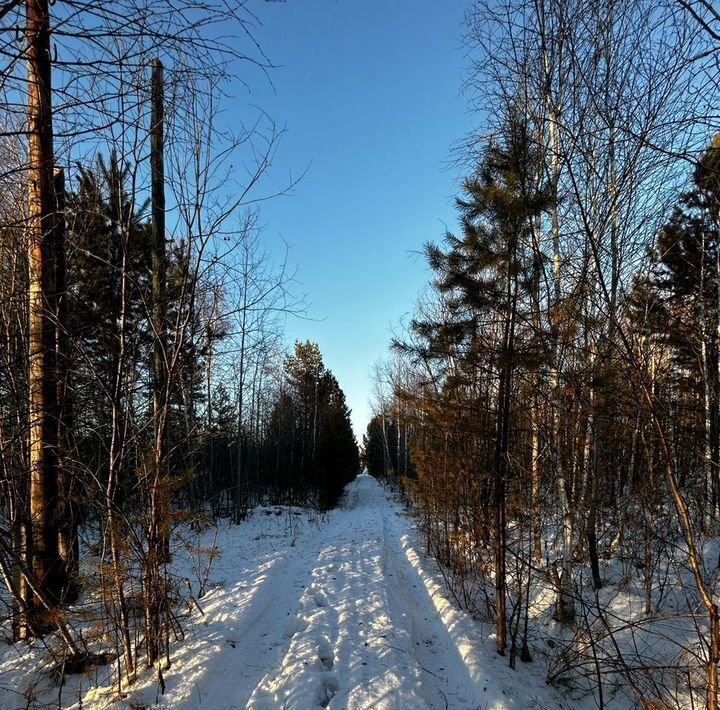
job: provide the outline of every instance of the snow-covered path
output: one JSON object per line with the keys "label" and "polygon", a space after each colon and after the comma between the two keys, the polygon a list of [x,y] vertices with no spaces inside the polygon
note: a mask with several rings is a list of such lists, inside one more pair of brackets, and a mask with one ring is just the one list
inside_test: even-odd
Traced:
{"label": "snow-covered path", "polygon": [[309,524],[303,517],[282,518],[279,511],[258,511],[247,525],[224,529],[220,545],[224,552],[213,573],[225,581],[201,601],[205,615],[193,619],[186,642],[176,651],[173,667],[165,676],[167,689],[159,704],[185,709],[280,708],[502,708],[559,707],[557,701],[534,675],[511,672],[495,653],[487,630],[454,607],[431,568],[432,563],[419,553],[410,522],[375,479],[362,474],[349,486],[344,507],[331,513],[327,520]]}
{"label": "snow-covered path", "polygon": [[[208,581],[206,594],[193,606],[177,603],[184,636],[174,635],[169,669],[162,663],[163,682],[158,682],[157,669],[141,669],[137,682],[118,693],[116,664],[95,667],[85,674],[67,675],[61,687],[52,671],[57,657],[48,652],[47,640],[26,645],[0,642],[0,710],[59,707],[69,710],[134,710],[153,707],[180,709],[230,710],[279,708],[388,709],[487,709],[588,710],[596,705],[589,694],[567,688],[563,691],[545,685],[545,678],[558,650],[541,628],[530,634],[534,662],[509,670],[506,659],[496,655],[493,625],[475,620],[457,606],[447,589],[436,562],[425,555],[413,518],[375,479],[362,474],[348,486],[342,507],[322,515],[306,509],[259,507],[240,526],[224,521],[199,534],[185,524],[174,531],[172,565],[181,590],[191,588],[195,593]],[[70,620],[76,632],[105,651],[113,639],[98,626],[92,604],[84,604]],[[634,596],[609,587],[609,605],[634,605],[642,614],[644,590]],[[692,627],[669,624],[660,617],[662,638],[690,638]],[[618,685],[618,695],[606,695],[606,707],[635,708],[635,700]],[[86,559],[88,571],[99,563],[98,558]]]}
{"label": "snow-covered path", "polygon": [[[361,474],[347,489],[343,506],[323,516],[306,510],[260,507],[242,525],[223,524],[185,542],[176,539],[173,566],[195,589],[216,542],[219,556],[213,560],[208,590],[196,611],[182,619],[186,638],[173,644],[171,667],[162,669],[166,692],[161,695],[154,673],[144,673],[119,702],[106,667],[85,676],[69,676],[61,691],[63,708],[80,709],[166,707],[175,710],[225,710],[328,707],[333,709],[538,708],[542,709],[574,707],[544,685],[542,664],[523,665],[516,673],[495,653],[492,629],[470,618],[451,601],[435,563],[422,553],[412,519],[375,479]],[[27,707],[27,692],[57,708],[59,691],[43,668],[43,648],[39,645],[23,656],[9,645],[0,659],[0,709]]]}

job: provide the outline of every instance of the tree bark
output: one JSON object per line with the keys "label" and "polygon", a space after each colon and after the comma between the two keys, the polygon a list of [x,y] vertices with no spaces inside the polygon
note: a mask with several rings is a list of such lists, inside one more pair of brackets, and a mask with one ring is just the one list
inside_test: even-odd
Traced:
{"label": "tree bark", "polygon": [[151,541],[157,545],[157,553],[162,562],[170,559],[169,540],[169,530],[166,471],[168,446],[167,417],[168,384],[167,367],[166,298],[165,202],[164,175],[164,89],[163,66],[159,59],[154,59],[152,65],[151,130],[151,197],[152,219],[152,310],[154,337],[153,366],[154,376],[153,399],[154,434],[154,464],[151,507]]}
{"label": "tree bark", "polygon": [[28,76],[28,147],[29,159],[28,192],[28,267],[29,276],[28,333],[29,345],[28,368],[29,409],[30,519],[30,567],[33,577],[33,587],[40,591],[31,595],[29,614],[32,618],[31,626],[39,632],[47,631],[54,626],[51,613],[42,597],[52,606],[60,601],[64,584],[58,540],[58,507],[57,392],[55,357],[55,287],[54,222],[56,209],[53,186],[53,139],[51,97],[50,33],[48,0],[27,0],[26,7],[27,72]]}
{"label": "tree bark", "polygon": [[59,530],[58,537],[59,554],[63,564],[63,574],[65,578],[64,601],[76,602],[79,592],[77,584],[79,553],[78,520],[73,500],[75,492],[70,453],[71,443],[71,401],[69,396],[68,381],[69,376],[67,318],[67,270],[65,249],[66,235],[65,200],[65,186],[64,171],[60,168],[54,172],[54,193],[57,211],[54,227],[55,285],[55,342],[57,410],[58,478],[59,482],[58,519]]}

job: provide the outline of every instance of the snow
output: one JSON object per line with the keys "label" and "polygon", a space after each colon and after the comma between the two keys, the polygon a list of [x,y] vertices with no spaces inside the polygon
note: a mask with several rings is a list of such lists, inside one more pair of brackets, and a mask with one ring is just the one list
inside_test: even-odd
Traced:
{"label": "snow", "polygon": [[[196,586],[197,550],[206,550],[216,541],[221,553],[211,566],[209,587],[195,611],[184,619],[186,639],[174,645],[171,668],[164,670],[165,694],[160,696],[153,674],[142,677],[114,707],[155,706],[181,709],[307,708],[570,708],[559,693],[544,684],[546,670],[540,663],[520,664],[515,672],[495,652],[491,630],[460,610],[450,598],[434,561],[425,556],[410,516],[375,479],[361,474],[347,489],[343,507],[324,515],[296,509],[258,508],[244,524],[206,531],[185,556],[176,553],[176,571]],[[24,668],[15,665],[15,693],[6,687],[9,668],[0,662],[0,708],[19,708],[28,705],[22,694],[28,683],[35,683],[35,696],[57,705],[58,691],[30,659]],[[69,678],[62,694],[64,707],[102,708],[115,700],[105,673],[93,677]],[[37,661],[39,647],[24,655]]]}

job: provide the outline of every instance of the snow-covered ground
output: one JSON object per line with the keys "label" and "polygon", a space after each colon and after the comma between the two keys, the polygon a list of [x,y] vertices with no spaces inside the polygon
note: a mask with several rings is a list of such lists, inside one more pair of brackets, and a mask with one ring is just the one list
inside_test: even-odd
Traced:
{"label": "snow-covered ground", "polygon": [[[344,506],[323,516],[306,511],[260,508],[244,524],[207,531],[194,549],[208,549],[216,538],[221,555],[212,564],[209,589],[196,611],[185,619],[186,639],[173,647],[172,666],[164,672],[165,694],[161,696],[152,676],[138,681],[118,707],[168,706],[175,709],[310,708],[551,708],[578,707],[544,684],[545,670],[541,663],[522,665],[514,672],[495,652],[490,628],[475,621],[451,601],[434,562],[423,554],[410,518],[374,478],[362,474],[348,487]],[[38,708],[46,702],[58,707],[59,690],[34,662],[20,662],[17,650],[0,655],[0,707],[8,708],[32,707],[23,696],[24,686],[32,682]],[[86,708],[106,707],[116,700],[101,675],[70,678],[61,695],[63,707]],[[192,581],[191,564],[176,552],[177,569]],[[9,667],[18,687],[7,689]],[[35,649],[28,657],[38,659],[43,649]]]}

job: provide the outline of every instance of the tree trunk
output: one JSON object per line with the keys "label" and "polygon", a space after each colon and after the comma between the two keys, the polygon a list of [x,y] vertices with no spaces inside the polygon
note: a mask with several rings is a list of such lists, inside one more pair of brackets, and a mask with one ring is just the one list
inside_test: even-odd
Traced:
{"label": "tree trunk", "polygon": [[497,653],[504,656],[507,643],[506,603],[506,559],[505,552],[506,530],[506,514],[505,495],[507,468],[507,430],[509,422],[509,370],[507,366],[500,372],[500,382],[498,404],[498,412],[494,491],[493,497],[494,507],[495,567],[496,640]]}
{"label": "tree trunk", "polygon": [[500,368],[497,411],[497,429],[495,455],[495,474],[493,498],[494,506],[496,620],[496,642],[497,652],[501,655],[505,654],[507,642],[506,595],[506,487],[508,472],[509,435],[511,416],[511,396],[513,372],[515,323],[517,303],[517,284],[514,284],[510,274],[515,255],[514,245],[508,252],[507,312],[502,339],[501,360],[502,364]]}
{"label": "tree trunk", "polygon": [[541,484],[540,435],[537,399],[533,404],[531,411],[532,429],[531,458],[531,521],[533,556],[536,563],[540,563],[542,559],[542,537]]}
{"label": "tree trunk", "polygon": [[113,572],[113,582],[118,612],[120,631],[125,659],[126,677],[130,683],[134,677],[134,664],[129,625],[129,617],[124,587],[125,571],[121,557],[121,532],[115,515],[117,507],[116,493],[123,467],[124,447],[125,414],[122,405],[122,392],[125,385],[126,335],[127,273],[127,258],[126,241],[123,237],[119,295],[119,311],[116,325],[118,340],[118,347],[112,405],[112,423],[108,477],[105,503]]}
{"label": "tree trunk", "polygon": [[29,160],[28,211],[29,215],[28,236],[29,297],[28,316],[29,360],[28,364],[30,501],[30,569],[33,576],[33,587],[41,593],[32,594],[29,613],[32,618],[32,627],[41,633],[53,627],[52,614],[43,602],[42,596],[53,605],[60,601],[64,584],[58,541],[58,509],[57,394],[55,358],[55,272],[54,235],[55,205],[53,185],[53,135],[52,126],[50,37],[48,0],[27,0],[28,146]]}
{"label": "tree trunk", "polygon": [[55,274],[56,288],[55,311],[56,385],[58,414],[56,422],[57,426],[59,491],[58,510],[59,532],[59,553],[63,563],[63,573],[66,585],[63,593],[64,601],[75,602],[79,593],[77,582],[79,555],[78,521],[73,498],[75,493],[73,475],[71,467],[70,446],[72,426],[71,421],[71,403],[68,393],[69,362],[67,323],[67,274],[65,250],[66,231],[65,208],[65,190],[64,171],[58,168],[54,177],[54,192],[57,210],[54,229]]}
{"label": "tree trunk", "polygon": [[152,64],[151,159],[152,245],[152,294],[154,342],[153,363],[154,378],[153,397],[154,439],[154,466],[151,496],[151,540],[157,543],[157,552],[161,560],[166,561],[170,559],[169,540],[169,530],[166,471],[167,461],[167,421],[168,379],[167,375],[166,288],[165,215],[164,164],[164,89],[163,66],[159,59],[155,59]]}
{"label": "tree trunk", "polygon": [[599,451],[598,443],[600,435],[598,431],[602,431],[602,418],[599,414],[595,419],[595,433],[593,437],[594,444],[590,472],[590,479],[588,489],[588,511],[586,536],[593,580],[593,590],[599,590],[603,587],[600,573],[597,545],[597,519],[598,497]]}
{"label": "tree trunk", "polygon": [[[557,202],[558,187],[561,172],[560,157],[560,139],[558,133],[558,118],[556,108],[552,98],[548,92],[547,100],[549,111],[549,133],[552,188],[555,199],[551,211],[552,238],[553,250],[552,266],[553,270],[552,297],[550,312],[551,340],[551,370],[550,381],[552,412],[551,446],[557,479],[558,494],[563,520],[563,549],[562,572],[559,582],[555,616],[561,623],[570,623],[574,621],[575,613],[572,584],[572,554],[574,523],[568,494],[560,442],[560,347],[561,268],[559,208]],[[547,57],[545,55],[545,70],[549,77],[551,71]]]}

